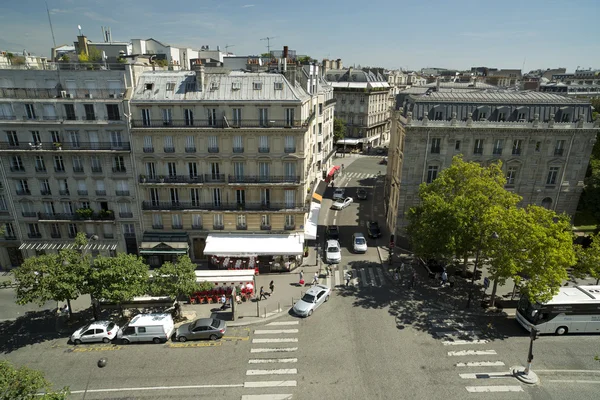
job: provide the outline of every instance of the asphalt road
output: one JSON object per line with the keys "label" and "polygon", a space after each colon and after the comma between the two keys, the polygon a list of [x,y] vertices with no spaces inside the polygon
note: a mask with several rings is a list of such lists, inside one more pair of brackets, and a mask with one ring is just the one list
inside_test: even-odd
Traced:
{"label": "asphalt road", "polygon": [[[541,377],[541,385],[529,387],[506,375],[511,367],[525,362],[529,341],[527,333],[511,318],[471,316],[462,312],[450,313],[434,301],[423,300],[408,288],[395,286],[383,278],[374,247],[364,255],[355,255],[348,249],[352,232],[363,230],[366,221],[381,211],[369,188],[369,199],[337,212],[327,211],[330,193],[326,193],[319,222],[324,225],[335,222],[341,229],[343,253],[342,262],[329,277],[323,276],[320,281],[335,288],[331,296],[310,318],[299,319],[289,314],[261,325],[229,329],[224,341],[128,345],[84,345],[76,347],[67,344],[66,338],[41,339],[34,344],[2,348],[2,357],[21,365],[42,370],[54,386],[70,385],[73,399],[186,399],[209,398],[254,400],[295,399],[462,399],[469,398],[502,399],[591,399],[597,397],[600,381],[600,364],[592,359],[600,351],[599,336],[583,335],[559,337],[543,336],[535,342],[533,370]],[[347,187],[351,197],[357,185],[374,185],[379,157],[367,157],[345,162],[344,179],[338,181]],[[354,270],[355,276],[350,287],[343,287],[343,270]],[[109,361],[105,368],[97,368],[96,363],[103,356]]]}

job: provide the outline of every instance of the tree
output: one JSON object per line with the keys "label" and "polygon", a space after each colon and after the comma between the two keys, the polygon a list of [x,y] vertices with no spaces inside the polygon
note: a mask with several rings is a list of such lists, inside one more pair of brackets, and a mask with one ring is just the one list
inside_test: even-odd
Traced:
{"label": "tree", "polygon": [[89,292],[93,298],[118,304],[122,312],[122,303],[133,299],[134,297],[146,294],[148,287],[148,267],[139,256],[130,254],[118,253],[117,257],[108,257],[100,256],[95,259],[89,275],[88,286]]}
{"label": "tree", "polygon": [[178,258],[177,263],[166,262],[158,269],[154,271],[154,276],[152,282],[152,293],[161,296],[169,296],[174,299],[178,299],[184,296],[189,296],[193,293],[199,290],[196,280],[195,270],[196,266],[191,260],[188,255],[183,255]]}
{"label": "tree", "polygon": [[262,53],[260,57],[265,58],[271,58],[271,54],[269,53]]}
{"label": "tree", "polygon": [[166,59],[155,59],[154,62],[157,66],[162,67],[167,67],[169,63],[168,62]]}
{"label": "tree", "polygon": [[70,301],[77,298],[82,294],[86,293],[86,281],[90,267],[90,260],[89,255],[80,253],[79,249],[83,249],[88,242],[83,232],[76,236],[74,249],[63,249],[57,254],[42,255],[25,259],[24,263],[13,271],[17,287],[17,304],[35,303],[41,306],[48,301],[66,301],[69,309],[69,317],[73,316]]}
{"label": "tree", "polygon": [[597,233],[590,236],[592,241],[589,247],[585,248],[580,245],[576,245],[575,248],[577,262],[574,269],[574,273],[579,277],[583,277],[590,276],[596,279],[596,285],[600,284],[600,233]]}
{"label": "tree", "polygon": [[[41,372],[36,370],[30,369],[24,366],[17,368],[7,361],[0,361],[0,400],[12,400],[16,399],[23,400],[35,399],[48,400],[62,400],[66,399],[69,392],[68,386],[56,392],[52,391],[52,385],[46,380]],[[40,392],[45,394],[39,395]]]}
{"label": "tree", "polygon": [[309,56],[298,57],[297,61],[301,63],[308,63],[312,61],[312,58]]}
{"label": "tree", "polygon": [[334,141],[338,142],[337,141],[342,139],[345,137],[346,129],[346,122],[339,118],[334,118]]}

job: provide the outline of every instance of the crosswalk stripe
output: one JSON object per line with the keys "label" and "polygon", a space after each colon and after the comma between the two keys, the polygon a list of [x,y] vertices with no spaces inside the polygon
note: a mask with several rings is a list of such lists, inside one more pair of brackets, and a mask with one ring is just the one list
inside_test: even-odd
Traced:
{"label": "crosswalk stripe", "polygon": [[334,286],[336,286],[340,285],[339,274],[341,272],[341,268],[337,268],[334,272]]}
{"label": "crosswalk stripe", "polygon": [[370,280],[371,278],[370,285],[372,286],[376,286],[375,278],[375,274],[374,273],[373,268],[368,268],[369,274]]}
{"label": "crosswalk stripe", "polygon": [[248,382],[244,382],[244,388],[255,388],[276,387],[297,387],[297,381],[293,380],[288,381],[262,381]]}
{"label": "crosswalk stripe", "polygon": [[282,375],[297,374],[297,369],[293,368],[294,369],[282,369],[260,370],[247,370],[246,373],[247,376],[268,375]]}
{"label": "crosswalk stripe", "polygon": [[465,330],[466,331],[460,330],[457,330],[453,331],[442,331],[434,332],[435,335],[440,337],[445,336],[458,337],[471,336],[475,336],[481,333],[480,331],[476,330],[469,331]]}
{"label": "crosswalk stripe", "polygon": [[293,352],[298,350],[298,347],[287,347],[285,348],[253,348],[249,351],[252,353],[257,353],[276,352]]}
{"label": "crosswalk stripe", "polygon": [[242,395],[241,400],[289,400],[293,398],[293,394],[261,394],[257,395]]}
{"label": "crosswalk stripe", "polygon": [[361,268],[360,270],[361,280],[359,281],[359,285],[362,287],[366,286],[366,273],[364,268]]}
{"label": "crosswalk stripe", "polygon": [[376,268],[381,285],[383,285],[385,282],[384,276],[382,271],[381,268]]}
{"label": "crosswalk stripe", "polygon": [[287,334],[298,333],[299,329],[272,329],[268,330],[254,330],[255,335],[256,334]]}
{"label": "crosswalk stripe", "polygon": [[476,339],[472,340],[450,340],[442,341],[443,345],[461,345],[480,344],[485,344],[489,342],[488,340],[482,339]]}
{"label": "crosswalk stripe", "polygon": [[472,367],[493,366],[504,366],[505,364],[504,362],[500,361],[484,361],[480,362],[470,362],[464,363],[460,362],[456,364],[456,367]]}
{"label": "crosswalk stripe", "polygon": [[[331,276],[329,275],[327,276],[326,277],[326,286],[331,288],[332,287],[331,284]],[[336,273],[334,272],[332,271],[332,273]]]}
{"label": "crosswalk stripe", "polygon": [[452,351],[448,352],[448,356],[460,356],[479,355],[495,355],[497,354],[495,350],[483,350],[479,351],[471,350],[465,350],[461,351]]}
{"label": "crosswalk stripe", "polygon": [[265,325],[268,326],[277,326],[294,325],[298,325],[299,323],[299,321],[280,321],[278,322],[272,322]]}
{"label": "crosswalk stripe", "polygon": [[453,320],[443,318],[445,319],[441,322],[437,321],[439,322],[433,327],[436,328],[454,328],[458,329],[459,328],[462,330],[471,330],[476,327],[475,325],[471,324],[467,324],[453,321]]}
{"label": "crosswalk stripe", "polygon": [[499,378],[505,377],[508,378],[512,378],[515,376],[510,372],[483,372],[479,373],[462,373],[458,375],[463,379],[478,379]]}
{"label": "crosswalk stripe", "polygon": [[295,363],[299,360],[296,358],[280,358],[278,359],[251,359],[249,360],[249,364],[254,364],[273,363]]}
{"label": "crosswalk stripe", "polygon": [[289,343],[298,342],[298,338],[272,338],[264,339],[260,338],[256,338],[252,340],[252,343]]}
{"label": "crosswalk stripe", "polygon": [[476,392],[523,392],[523,388],[520,386],[466,386],[466,390],[473,393]]}

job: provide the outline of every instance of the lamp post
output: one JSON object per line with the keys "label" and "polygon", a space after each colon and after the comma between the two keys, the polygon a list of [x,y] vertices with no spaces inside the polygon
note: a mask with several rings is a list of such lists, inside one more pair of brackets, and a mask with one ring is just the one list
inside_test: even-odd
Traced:
{"label": "lamp post", "polygon": [[527,362],[527,366],[523,368],[518,366],[512,367],[511,370],[514,376],[518,379],[524,383],[535,384],[539,382],[539,378],[531,369],[533,358],[533,341],[537,340],[538,331],[532,324],[530,332],[530,340],[528,352]]}

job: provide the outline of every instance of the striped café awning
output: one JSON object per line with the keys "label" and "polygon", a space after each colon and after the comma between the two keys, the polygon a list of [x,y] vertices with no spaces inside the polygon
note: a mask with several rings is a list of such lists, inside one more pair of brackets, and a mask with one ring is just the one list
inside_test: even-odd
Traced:
{"label": "striped caf\u00e9 awning", "polygon": [[93,251],[112,250],[116,250],[118,245],[116,241],[109,241],[107,242],[100,242],[88,243],[87,245],[78,247],[72,242],[25,242],[20,245],[19,250],[57,250],[68,249],[89,250]]}

